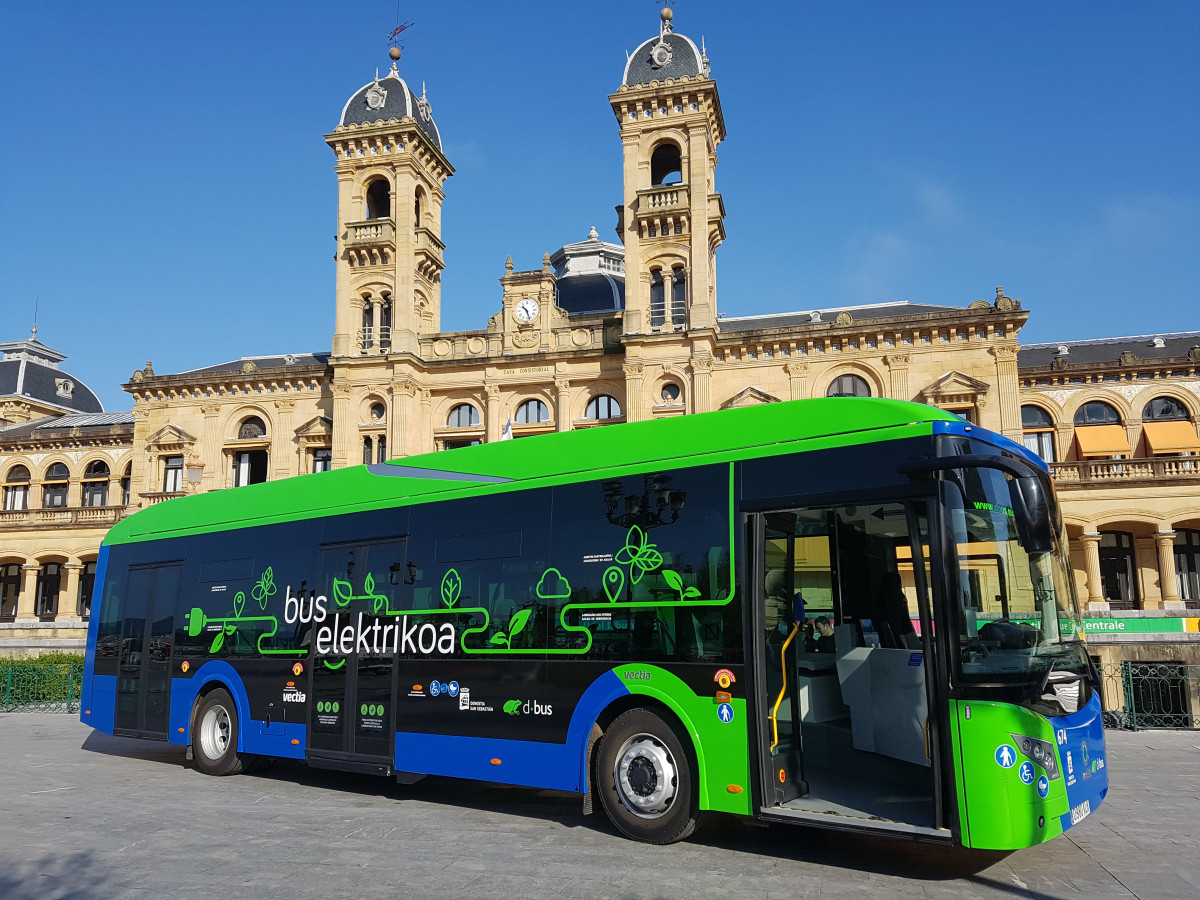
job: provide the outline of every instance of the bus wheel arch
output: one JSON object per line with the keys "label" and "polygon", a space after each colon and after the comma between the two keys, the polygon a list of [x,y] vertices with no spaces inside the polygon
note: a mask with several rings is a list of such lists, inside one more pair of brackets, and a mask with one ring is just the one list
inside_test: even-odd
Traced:
{"label": "bus wheel arch", "polygon": [[589,791],[598,796],[608,818],[619,831],[630,838],[648,843],[667,844],[685,839],[693,832],[701,820],[697,758],[693,742],[679,717],[666,705],[649,697],[637,696],[609,706],[597,720],[603,734],[592,746],[589,763]]}
{"label": "bus wheel arch", "polygon": [[231,692],[222,683],[214,681],[202,689],[194,702],[192,715],[191,744],[197,767],[205,774],[220,776],[238,774],[244,771],[251,761],[251,756],[238,751],[240,736],[241,719],[236,702]]}

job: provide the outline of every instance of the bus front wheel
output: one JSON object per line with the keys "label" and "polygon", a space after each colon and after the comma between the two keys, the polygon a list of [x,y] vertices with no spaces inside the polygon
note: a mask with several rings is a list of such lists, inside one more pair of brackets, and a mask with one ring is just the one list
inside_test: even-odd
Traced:
{"label": "bus front wheel", "polygon": [[674,729],[658,715],[648,709],[634,708],[619,715],[604,733],[597,752],[596,775],[597,792],[607,815],[617,829],[630,838],[647,843],[668,844],[685,839],[693,832],[700,818],[693,783],[693,767],[689,753]]}
{"label": "bus front wheel", "polygon": [[223,689],[217,687],[199,701],[194,721],[192,745],[197,766],[202,772],[211,775],[233,775],[243,771],[248,759],[237,751],[238,737],[238,720],[236,707],[230,695]]}

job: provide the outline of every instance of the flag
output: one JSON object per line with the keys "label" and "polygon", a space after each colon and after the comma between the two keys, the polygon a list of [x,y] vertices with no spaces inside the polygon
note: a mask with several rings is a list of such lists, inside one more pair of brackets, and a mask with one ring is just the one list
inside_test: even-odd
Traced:
{"label": "flag", "polygon": [[509,418],[504,428],[500,439],[501,441],[513,439],[511,421]]}

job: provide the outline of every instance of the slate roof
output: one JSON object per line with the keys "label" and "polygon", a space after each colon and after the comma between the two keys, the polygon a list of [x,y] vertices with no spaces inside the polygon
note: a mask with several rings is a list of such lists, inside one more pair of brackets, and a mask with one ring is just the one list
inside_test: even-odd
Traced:
{"label": "slate roof", "polygon": [[[442,149],[440,135],[428,104],[421,104],[418,97],[411,91],[405,81],[393,70],[387,76],[367,83],[347,101],[339,121],[341,125],[374,123],[378,120],[413,118],[438,149]],[[376,83],[386,92],[383,107],[373,109],[368,104],[368,92]]]}
{"label": "slate roof", "polygon": [[556,281],[557,305],[571,315],[617,311],[624,310],[625,285],[624,277],[601,272],[568,275]]}
{"label": "slate roof", "polygon": [[[25,359],[25,371],[21,395],[45,404],[64,409],[85,412],[103,412],[103,406],[93,391],[79,379],[60,369]],[[0,397],[17,396],[17,386],[22,359],[0,359]],[[71,383],[71,397],[59,396],[57,381],[66,380]]]}
{"label": "slate roof", "polygon": [[319,352],[278,355],[245,357],[239,359],[171,374],[175,375],[232,372],[242,372],[245,362],[252,362],[259,369],[272,368],[318,366],[326,366],[331,354],[327,351],[317,351]]}
{"label": "slate roof", "polygon": [[71,414],[59,416],[47,416],[0,429],[0,440],[7,441],[24,439],[33,436],[35,432],[44,437],[54,437],[53,432],[68,431],[78,428],[85,430],[93,429],[106,431],[115,425],[134,425],[134,415],[130,412],[116,412],[93,414]]}
{"label": "slate roof", "polygon": [[[1018,355],[1018,366],[1022,368],[1050,366],[1060,354],[1060,347],[1066,347],[1069,351],[1063,358],[1067,364],[1094,364],[1118,362],[1124,352],[1128,352],[1141,360],[1152,360],[1185,357],[1192,348],[1200,345],[1200,331],[1106,338],[1102,339],[1052,342],[1021,345]],[[1160,348],[1154,346],[1156,339],[1160,339],[1164,345]]]}
{"label": "slate roof", "polygon": [[667,33],[662,39],[671,49],[671,60],[666,65],[655,68],[651,52],[661,39],[656,36],[644,42],[630,55],[626,65],[622,83],[629,86],[648,83],[653,80],[661,82],[668,78],[677,79],[685,75],[695,77],[703,75],[705,68],[701,53],[694,42],[683,34]]}
{"label": "slate roof", "polygon": [[[874,319],[933,314],[943,314],[947,312],[962,312],[963,308],[959,307],[912,303],[907,300],[885,303],[760,315],[735,317],[724,317],[719,320],[720,332],[725,333],[783,328],[814,324],[833,324],[839,313],[849,312],[855,322]],[[820,320],[815,323],[812,319],[812,313],[820,313]]]}

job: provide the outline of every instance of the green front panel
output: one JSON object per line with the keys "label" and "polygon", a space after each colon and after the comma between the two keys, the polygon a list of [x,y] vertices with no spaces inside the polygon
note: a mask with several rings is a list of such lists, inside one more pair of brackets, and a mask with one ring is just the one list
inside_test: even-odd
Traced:
{"label": "green front panel", "polygon": [[[1048,841],[1062,832],[1060,816],[1068,812],[1069,805],[1057,750],[1053,749],[1056,777],[1048,777],[1047,770],[1023,753],[1014,735],[1037,739],[1055,748],[1054,729],[1046,719],[1012,704],[978,701],[951,701],[952,734],[956,753],[956,778],[963,845],[979,849],[1017,849]],[[1021,768],[1028,763],[1034,776],[1028,783],[1021,778]],[[1040,797],[1039,781],[1047,777],[1046,796]]]}
{"label": "green front panel", "polygon": [[[631,693],[654,698],[675,712],[691,737],[697,761],[700,808],[738,814],[750,814],[752,805],[750,785],[747,714],[745,698],[735,697],[728,703],[733,715],[722,719],[721,708],[714,695],[721,688],[714,682],[712,693],[699,695],[674,674],[657,666],[642,664],[628,664],[615,669]],[[737,691],[738,684],[733,684],[729,692]],[[740,792],[730,790],[731,786],[741,788]]]}

